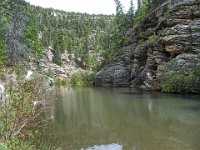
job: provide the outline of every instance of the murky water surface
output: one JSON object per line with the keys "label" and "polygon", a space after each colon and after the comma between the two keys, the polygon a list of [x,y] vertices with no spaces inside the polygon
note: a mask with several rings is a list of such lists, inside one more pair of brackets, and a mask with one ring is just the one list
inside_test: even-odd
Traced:
{"label": "murky water surface", "polygon": [[45,135],[45,140],[53,144],[58,144],[65,150],[200,150],[200,96],[175,95],[156,93],[144,93],[128,88],[84,88],[79,87],[75,88],[67,87],[62,87],[54,90],[51,97],[50,104],[52,107],[51,112],[54,116],[54,122],[44,131]]}

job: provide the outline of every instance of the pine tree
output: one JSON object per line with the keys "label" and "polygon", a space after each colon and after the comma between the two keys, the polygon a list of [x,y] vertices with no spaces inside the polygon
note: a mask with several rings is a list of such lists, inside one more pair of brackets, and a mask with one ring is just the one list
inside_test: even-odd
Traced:
{"label": "pine tree", "polygon": [[9,58],[11,62],[12,65],[16,65],[19,61],[20,63],[22,56],[23,58],[25,54],[25,50],[26,46],[20,40],[22,39],[22,35],[24,31],[25,25],[25,18],[23,14],[19,12],[17,12],[16,15],[15,15],[12,23],[8,33],[6,43],[8,51]]}
{"label": "pine tree", "polygon": [[141,8],[142,0],[137,0],[138,10]]}
{"label": "pine tree", "polygon": [[126,15],[127,15],[128,27],[130,27],[130,29],[133,25],[134,19],[134,10],[135,12],[134,7],[133,0],[130,1],[130,6],[128,11]]}
{"label": "pine tree", "polygon": [[123,7],[120,1],[121,0],[114,0],[116,4],[116,15],[124,14]]}
{"label": "pine tree", "polygon": [[130,6],[128,12],[129,17],[130,16],[134,16],[134,10],[135,12],[134,7],[133,0],[130,1]]}

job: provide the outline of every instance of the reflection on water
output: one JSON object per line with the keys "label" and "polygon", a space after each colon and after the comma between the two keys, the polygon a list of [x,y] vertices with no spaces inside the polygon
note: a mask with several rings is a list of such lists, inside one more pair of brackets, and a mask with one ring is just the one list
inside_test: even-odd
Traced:
{"label": "reflection on water", "polygon": [[[86,149],[85,150],[122,150],[122,145],[117,144],[113,143],[115,144],[102,145],[98,146],[96,145],[92,147],[90,147]],[[80,150],[84,150],[83,148]]]}
{"label": "reflection on water", "polygon": [[200,146],[200,101],[198,101],[199,97],[195,96],[185,96],[154,93],[144,93],[127,88],[117,88],[113,89],[107,88],[79,88],[64,87],[66,88],[56,89],[52,95],[51,105],[55,108],[51,110],[54,114],[54,121],[45,132],[45,140],[61,145],[64,150],[79,150],[82,148],[87,150],[88,146],[90,149],[101,150],[96,148],[105,148],[103,149],[108,150],[106,146],[110,146],[111,143],[120,143],[119,145],[115,144],[110,147],[115,146],[123,147],[123,150],[199,150]]}

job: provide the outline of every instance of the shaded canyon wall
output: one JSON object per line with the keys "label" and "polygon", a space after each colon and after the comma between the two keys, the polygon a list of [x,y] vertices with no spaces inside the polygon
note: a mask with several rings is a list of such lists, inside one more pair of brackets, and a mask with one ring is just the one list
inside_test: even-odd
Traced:
{"label": "shaded canyon wall", "polygon": [[154,90],[159,90],[160,88],[159,84],[161,80],[165,78],[171,74],[178,73],[186,73],[188,72],[200,64],[200,0],[173,0],[173,2],[170,0],[165,3],[146,16],[142,22],[130,31],[127,35],[130,40],[126,47],[123,48],[122,54],[114,59],[110,64],[106,66],[96,74],[94,81],[95,86],[129,87],[137,87]]}

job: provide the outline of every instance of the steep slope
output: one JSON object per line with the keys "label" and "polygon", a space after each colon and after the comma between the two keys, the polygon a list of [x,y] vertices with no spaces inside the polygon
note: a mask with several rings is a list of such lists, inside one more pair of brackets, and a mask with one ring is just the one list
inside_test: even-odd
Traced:
{"label": "steep slope", "polygon": [[[159,90],[161,89],[160,84],[173,75],[190,74],[196,67],[200,65],[200,56],[199,58],[200,50],[200,0],[170,0],[163,4],[148,15],[140,24],[130,31],[128,35],[130,39],[130,45],[124,48],[124,52],[112,62],[97,73],[94,80],[95,85],[98,86],[130,87],[139,87],[144,89]],[[195,92],[200,92],[197,88]]]}
{"label": "steep slope", "polygon": [[26,64],[27,68],[37,69],[48,75],[52,74],[65,77],[71,76],[74,70],[80,70],[80,68],[86,70],[92,70],[96,68],[99,63],[103,58],[105,37],[107,34],[113,21],[114,15],[92,15],[79,13],[60,11],[62,10],[49,9],[33,6],[23,0],[2,0],[0,6],[0,25],[2,26],[0,34],[0,68],[7,66],[14,66],[20,63]]}

